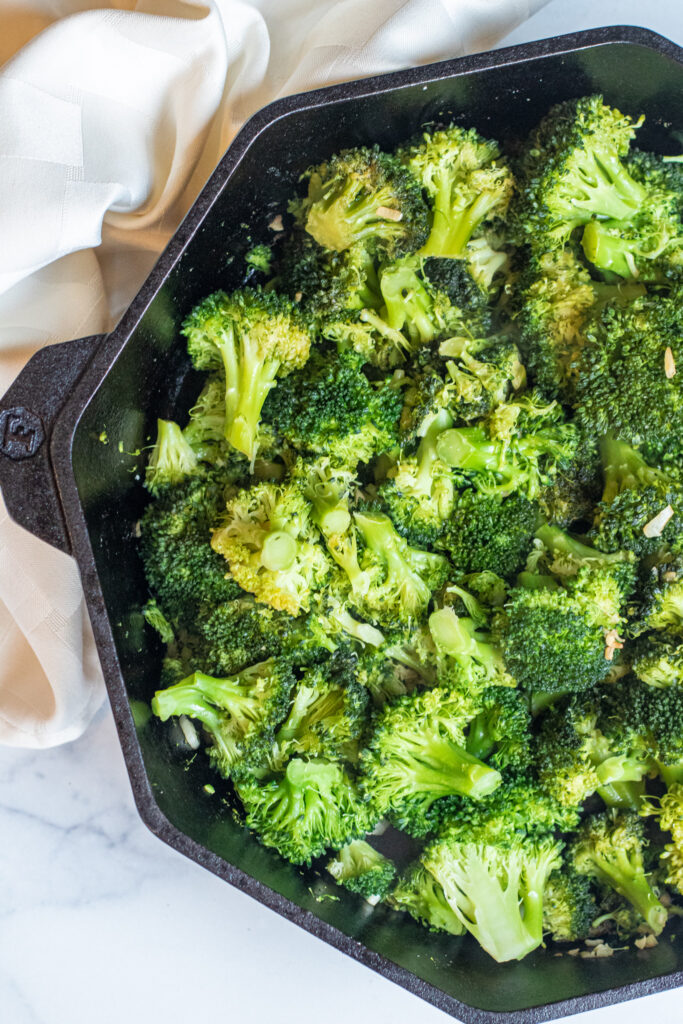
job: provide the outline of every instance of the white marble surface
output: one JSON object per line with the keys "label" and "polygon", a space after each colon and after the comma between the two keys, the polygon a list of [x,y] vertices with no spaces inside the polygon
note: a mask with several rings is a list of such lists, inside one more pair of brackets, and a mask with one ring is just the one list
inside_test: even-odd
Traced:
{"label": "white marble surface", "polygon": [[[86,735],[73,744],[42,753],[0,749],[0,1023],[7,1024],[178,1024],[187,1020],[264,1022],[274,1020],[281,1024],[404,1024],[446,1024],[443,1014],[295,927],[171,850],[148,833],[137,816],[109,710],[104,707]],[[644,24],[683,44],[683,0],[658,0],[646,6],[634,0],[555,0],[505,41],[518,42],[605,24]],[[576,1016],[572,1024],[635,1024],[645,1017],[663,1024],[683,1024],[683,992],[673,992]]]}

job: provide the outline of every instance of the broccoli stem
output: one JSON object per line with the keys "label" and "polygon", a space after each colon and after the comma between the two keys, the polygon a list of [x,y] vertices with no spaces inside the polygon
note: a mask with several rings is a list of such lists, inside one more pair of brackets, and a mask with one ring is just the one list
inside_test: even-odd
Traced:
{"label": "broccoli stem", "polygon": [[502,447],[499,442],[490,440],[480,427],[449,428],[441,432],[436,442],[436,452],[439,458],[450,467],[477,472],[501,472]]}
{"label": "broccoli stem", "polygon": [[453,207],[451,199],[451,178],[447,175],[442,175],[434,201],[434,213],[433,224],[428,240],[420,251],[420,255],[427,257],[461,258],[465,256],[466,247],[472,235],[489,213],[497,204],[499,200],[495,193],[484,191],[467,207],[459,209]]}
{"label": "broccoli stem", "polygon": [[430,314],[433,308],[433,302],[412,266],[397,264],[382,272],[380,283],[381,291],[385,303],[388,325],[395,330],[401,330],[407,322],[412,332],[416,332],[420,342],[424,344],[432,340],[435,335],[435,327]]}
{"label": "broccoli stem", "polygon": [[538,528],[535,535],[547,549],[553,552],[568,556],[570,560],[582,564],[604,565],[624,561],[623,551],[610,554],[606,554],[586,545],[571,537],[558,527],[546,524]]}
{"label": "broccoli stem", "polygon": [[668,765],[658,761],[658,772],[668,789],[677,784],[683,784],[683,762],[678,764]]}
{"label": "broccoli stem", "polygon": [[296,540],[285,531],[277,530],[268,533],[264,540],[261,551],[261,564],[270,571],[281,571],[289,569],[295,562],[298,550]]}
{"label": "broccoli stem", "polygon": [[367,547],[382,559],[386,565],[387,577],[400,589],[405,588],[411,595],[411,604],[417,608],[428,603],[431,591],[421,578],[408,564],[401,549],[401,543],[390,519],[386,515],[375,513],[362,514],[355,513],[354,518]]}
{"label": "broccoli stem", "polygon": [[257,435],[262,409],[267,396],[274,385],[281,361],[273,359],[262,359],[256,341],[246,334],[242,338],[242,348],[240,364],[236,379],[229,378],[226,365],[226,395],[231,388],[236,388],[237,394],[234,417],[226,416],[226,436],[232,445],[253,461],[257,448]]}
{"label": "broccoli stem", "polygon": [[634,257],[635,242],[609,233],[609,228],[613,230],[615,225],[611,222],[601,222],[594,220],[588,223],[584,229],[581,241],[582,247],[586,257],[593,265],[604,271],[610,271],[629,280],[638,277],[638,272]]}
{"label": "broccoli stem", "polygon": [[523,571],[518,574],[516,582],[519,587],[530,590],[539,590],[543,589],[550,590],[556,590],[560,589],[560,585],[552,576],[543,574],[533,573],[527,571]]}
{"label": "broccoli stem", "polygon": [[349,529],[351,518],[347,502],[340,494],[339,487],[332,484],[322,484],[311,489],[309,496],[313,510],[313,520],[326,537],[335,534],[343,534]]}
{"label": "broccoli stem", "polygon": [[643,778],[639,780],[627,781],[623,780],[611,782],[601,786],[596,791],[607,806],[627,810],[639,811],[645,792],[645,784]]}
{"label": "broccoli stem", "polygon": [[600,452],[604,478],[603,502],[610,503],[623,491],[657,483],[661,476],[659,472],[648,465],[639,453],[629,445],[616,439],[609,434],[600,440]]}
{"label": "broccoli stem", "polygon": [[485,667],[489,673],[494,674],[501,669],[500,658],[494,647],[477,636],[475,623],[472,619],[457,616],[451,608],[442,608],[432,613],[429,618],[429,628],[433,639],[440,653],[465,662],[472,659]]}
{"label": "broccoli stem", "polygon": [[609,858],[603,857],[595,851],[592,855],[592,859],[599,876],[635,907],[656,935],[661,933],[667,919],[667,912],[655,895],[645,874],[641,864],[629,857],[628,853],[615,847],[612,850]]}
{"label": "broccoli stem", "polygon": [[417,450],[417,459],[418,469],[415,479],[415,490],[427,497],[431,496],[434,483],[433,472],[435,463],[440,460],[436,448],[436,442],[441,433],[452,426],[453,421],[449,412],[445,409],[439,411],[428,426]]}
{"label": "broccoli stem", "polygon": [[575,184],[577,197],[583,194],[584,198],[571,200],[569,204],[584,213],[586,222],[596,215],[612,220],[626,220],[633,216],[641,204],[645,195],[643,187],[633,180],[627,171],[617,153],[604,147],[597,151],[585,150],[584,166],[578,165]]}
{"label": "broccoli stem", "polygon": [[397,759],[396,770],[403,780],[410,795],[424,793],[433,800],[443,796],[459,794],[478,800],[490,794],[501,784],[501,774],[488,766],[447,737],[433,732],[426,734],[411,732],[410,736],[404,735],[396,738],[395,743],[387,746],[385,754],[387,760]]}
{"label": "broccoli stem", "polygon": [[481,711],[470,724],[466,744],[467,752],[480,760],[485,761],[495,748],[497,740],[491,736],[490,725],[490,718],[487,712]]}

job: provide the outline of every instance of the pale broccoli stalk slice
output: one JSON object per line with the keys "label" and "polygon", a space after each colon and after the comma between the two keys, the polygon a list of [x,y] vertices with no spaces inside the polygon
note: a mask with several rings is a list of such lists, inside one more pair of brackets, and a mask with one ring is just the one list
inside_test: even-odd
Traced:
{"label": "pale broccoli stalk slice", "polygon": [[364,840],[355,840],[340,850],[326,866],[328,871],[338,884],[350,891],[364,897],[371,905],[375,905],[387,895],[393,883],[396,873],[396,869],[393,863],[377,851]]}
{"label": "pale broccoli stalk slice", "polygon": [[197,472],[199,462],[196,454],[180,427],[173,421],[157,419],[157,439],[147,465],[146,472],[145,485],[152,494],[158,494],[161,489],[178,484],[186,477]]}
{"label": "pale broccoli stalk slice", "polygon": [[429,846],[423,855],[423,863],[441,885],[449,905],[464,926],[497,962],[520,960],[543,942],[543,895],[549,876],[560,864],[561,845],[550,838],[537,840],[511,838],[510,842],[493,845],[484,842],[466,841],[445,836]]}

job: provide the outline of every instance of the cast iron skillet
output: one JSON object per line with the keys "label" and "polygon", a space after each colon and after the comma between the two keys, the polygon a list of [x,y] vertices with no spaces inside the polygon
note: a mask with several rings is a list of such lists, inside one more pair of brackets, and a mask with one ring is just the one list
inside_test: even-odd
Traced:
{"label": "cast iron skillet", "polygon": [[[315,874],[288,865],[236,823],[226,807],[227,792],[206,796],[201,786],[211,778],[199,758],[188,765],[188,753],[164,731],[132,712],[156,689],[162,650],[139,613],[147,595],[135,541],[135,526],[145,502],[138,450],[148,442],[157,417],[180,417],[198,390],[177,327],[195,302],[216,288],[240,284],[247,248],[269,238],[269,222],[282,211],[301,171],[342,147],[373,143],[389,148],[431,121],[453,119],[503,140],[522,136],[557,101],[597,91],[625,111],[648,115],[637,139],[640,147],[679,153],[683,120],[683,50],[663,38],[640,28],[618,27],[585,32],[366,79],[283,99],[258,112],[240,132],[116,329],[111,334],[72,341],[38,352],[0,403],[0,483],[11,516],[37,536],[77,558],[109,694],[138,809],[148,827],[170,845],[294,922],[468,1024],[532,1024],[683,984],[683,942],[663,938],[655,949],[617,954],[609,960],[582,960],[538,950],[520,963],[497,965],[470,940],[430,934],[406,917],[380,907],[374,909]],[[319,899],[330,892],[340,901]]]}

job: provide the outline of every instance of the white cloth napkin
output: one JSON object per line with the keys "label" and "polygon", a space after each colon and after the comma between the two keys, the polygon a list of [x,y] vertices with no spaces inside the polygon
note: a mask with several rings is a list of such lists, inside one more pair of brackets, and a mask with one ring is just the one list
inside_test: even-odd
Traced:
{"label": "white cloth napkin", "polygon": [[[44,345],[110,329],[125,308],[242,122],[258,108],[280,95],[484,49],[539,8],[547,0],[250,0],[151,0],[116,4],[116,9],[88,9],[88,0],[0,0],[0,70],[0,360],[0,395],[32,354]],[[13,525],[0,498],[0,743],[41,748],[74,739],[86,728],[104,692],[75,562]]]}

